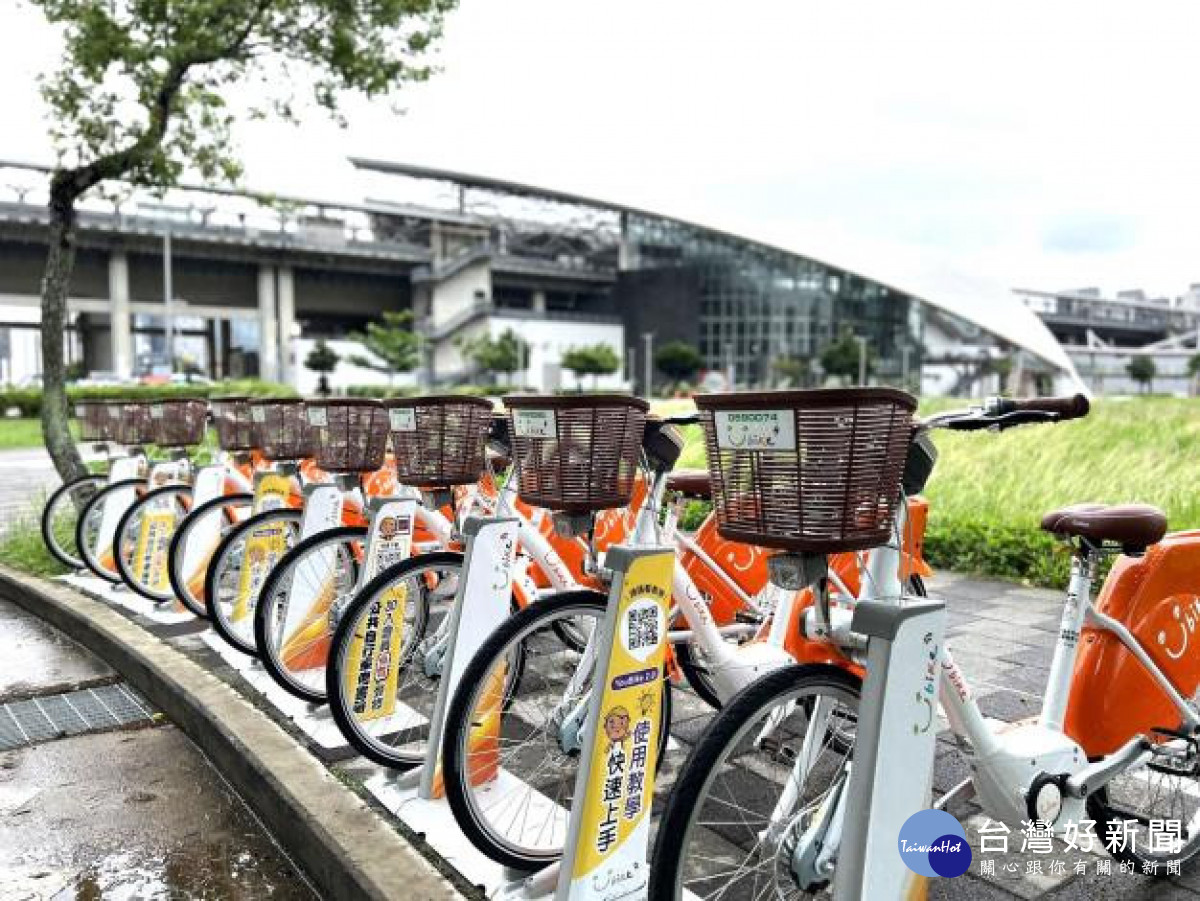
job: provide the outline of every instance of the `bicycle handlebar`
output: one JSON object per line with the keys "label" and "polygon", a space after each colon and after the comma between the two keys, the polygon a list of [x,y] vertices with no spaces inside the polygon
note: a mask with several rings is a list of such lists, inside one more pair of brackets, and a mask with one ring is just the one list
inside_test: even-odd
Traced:
{"label": "bicycle handlebar", "polygon": [[1090,403],[1085,395],[1077,394],[1073,396],[1020,399],[997,398],[993,405],[989,405],[989,412],[1003,415],[1018,412],[1029,412],[1033,411],[1058,414],[1058,422],[1085,417],[1090,412]]}

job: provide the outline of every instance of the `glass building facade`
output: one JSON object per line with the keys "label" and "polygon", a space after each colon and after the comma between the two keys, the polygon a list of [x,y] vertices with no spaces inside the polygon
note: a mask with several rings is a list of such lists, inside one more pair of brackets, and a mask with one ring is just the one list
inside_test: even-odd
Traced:
{"label": "glass building facade", "polygon": [[679,313],[695,315],[699,329],[694,339],[709,369],[733,370],[737,384],[770,386],[780,380],[779,361],[790,359],[813,362],[844,330],[866,341],[875,379],[904,385],[918,377],[922,361],[923,305],[916,299],[875,282],[807,258],[755,242],[665,218],[630,212],[625,214],[623,234],[626,250],[623,268],[638,272],[675,269],[687,273],[697,300],[694,309]]}

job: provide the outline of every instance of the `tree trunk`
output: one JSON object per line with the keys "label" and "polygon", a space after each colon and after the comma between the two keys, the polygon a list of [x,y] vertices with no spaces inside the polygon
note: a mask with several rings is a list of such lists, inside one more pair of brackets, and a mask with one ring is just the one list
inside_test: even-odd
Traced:
{"label": "tree trunk", "polygon": [[49,248],[42,285],[42,311],[41,316],[43,372],[42,426],[44,443],[54,465],[65,483],[87,473],[69,430],[69,413],[65,382],[64,337],[67,326],[67,300],[75,259],[76,227],[75,199],[54,185],[51,192]]}

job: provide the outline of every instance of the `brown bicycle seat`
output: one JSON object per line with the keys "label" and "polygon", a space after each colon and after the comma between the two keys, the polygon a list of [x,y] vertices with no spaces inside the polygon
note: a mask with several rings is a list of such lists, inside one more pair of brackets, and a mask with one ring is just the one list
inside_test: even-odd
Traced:
{"label": "brown bicycle seat", "polygon": [[682,470],[669,473],[667,477],[667,490],[676,492],[687,497],[705,500],[711,500],[712,496],[710,477],[708,471],[698,470]]}
{"label": "brown bicycle seat", "polygon": [[1089,504],[1077,504],[1047,513],[1041,521],[1041,528],[1058,536],[1078,537],[1097,545],[1108,543],[1118,544],[1127,549],[1142,549],[1161,540],[1167,531],[1167,518],[1161,510],[1153,506],[1138,504],[1115,505]]}

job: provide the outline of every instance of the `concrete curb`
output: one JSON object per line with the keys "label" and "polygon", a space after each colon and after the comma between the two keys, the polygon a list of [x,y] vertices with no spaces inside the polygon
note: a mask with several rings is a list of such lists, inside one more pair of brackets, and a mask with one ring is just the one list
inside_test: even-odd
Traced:
{"label": "concrete curb", "polygon": [[188,657],[106,605],[68,588],[0,566],[0,596],[44,619],[100,656],[178,725],[207,756],[311,879],[324,898],[351,901],[374,899],[455,899],[463,897],[452,884],[349,788],[342,784],[294,738],[230,687]]}

